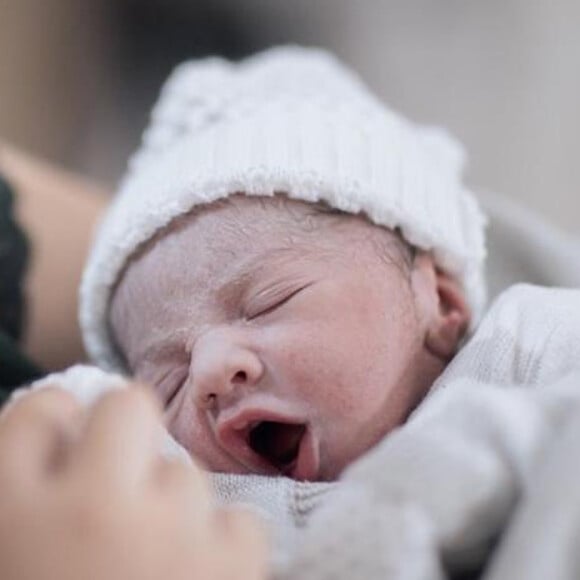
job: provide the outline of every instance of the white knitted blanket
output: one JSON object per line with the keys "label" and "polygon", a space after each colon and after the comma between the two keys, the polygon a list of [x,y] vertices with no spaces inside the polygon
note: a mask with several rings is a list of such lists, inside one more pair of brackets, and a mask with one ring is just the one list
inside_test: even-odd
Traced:
{"label": "white knitted blanket", "polygon": [[[489,580],[570,580],[580,577],[580,564],[574,549],[580,522],[580,463],[576,446],[580,436],[580,290],[560,290],[518,285],[499,297],[473,337],[434,386],[431,394],[406,424],[353,464],[336,484],[302,483],[282,478],[223,475],[213,476],[219,501],[251,504],[262,513],[272,529],[272,577],[286,580],[353,579],[439,580],[469,574]],[[43,383],[59,382],[88,402],[111,383],[119,385],[119,380],[90,367],[76,367],[63,375],[50,377]],[[169,438],[166,447],[172,453],[182,453]]]}

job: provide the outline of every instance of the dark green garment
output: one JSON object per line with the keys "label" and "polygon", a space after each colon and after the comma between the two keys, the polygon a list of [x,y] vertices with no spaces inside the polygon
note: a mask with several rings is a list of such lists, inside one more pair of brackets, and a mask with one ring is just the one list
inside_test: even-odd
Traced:
{"label": "dark green garment", "polygon": [[40,369],[25,356],[21,352],[14,341],[5,334],[0,331],[0,407],[14,389],[21,385],[28,383],[42,376]]}
{"label": "dark green garment", "polygon": [[0,175],[0,405],[15,387],[31,381],[41,375],[40,369],[25,357],[18,347],[18,341],[21,337],[24,323],[25,305],[23,286],[29,250],[27,239],[15,221],[13,213],[14,194],[8,183]]}

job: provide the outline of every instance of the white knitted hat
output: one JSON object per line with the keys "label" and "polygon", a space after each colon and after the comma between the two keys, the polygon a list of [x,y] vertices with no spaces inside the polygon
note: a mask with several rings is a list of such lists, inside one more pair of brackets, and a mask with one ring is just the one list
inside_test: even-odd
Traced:
{"label": "white knitted hat", "polygon": [[112,205],[102,224],[82,280],[80,318],[87,350],[96,363],[108,369],[123,370],[122,357],[116,352],[108,322],[108,308],[112,291],[125,265],[137,248],[174,219],[195,207],[238,192],[263,196],[283,192],[290,197],[307,201],[324,201],[334,208],[353,213],[363,212],[374,223],[391,228],[399,227],[407,242],[433,252],[438,265],[461,280],[476,320],[484,304],[483,262],[485,254],[484,231],[485,219],[471,193],[461,184],[464,156],[461,146],[441,130],[415,126],[380,103],[355,76],[330,55],[319,49],[285,47],[272,49],[235,64],[217,57],[179,65],[164,87],[139,150],[130,162],[128,172]]}

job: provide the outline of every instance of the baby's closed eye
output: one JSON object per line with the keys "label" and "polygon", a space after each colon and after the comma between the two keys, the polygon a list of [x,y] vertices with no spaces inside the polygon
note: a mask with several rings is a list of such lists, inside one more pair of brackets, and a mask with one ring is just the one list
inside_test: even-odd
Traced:
{"label": "baby's closed eye", "polygon": [[260,293],[255,297],[250,300],[249,305],[245,313],[246,320],[252,320],[270,313],[279,308],[288,302],[298,294],[307,288],[311,283],[294,288],[292,287],[284,289],[276,288],[270,288]]}
{"label": "baby's closed eye", "polygon": [[170,370],[159,380],[155,382],[155,390],[161,401],[164,408],[167,408],[172,402],[178,393],[181,387],[187,379],[188,373],[188,366],[180,366]]}

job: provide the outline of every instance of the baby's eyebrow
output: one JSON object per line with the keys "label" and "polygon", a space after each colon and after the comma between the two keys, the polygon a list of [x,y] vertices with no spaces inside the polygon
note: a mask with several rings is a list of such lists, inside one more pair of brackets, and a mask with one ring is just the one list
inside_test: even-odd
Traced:
{"label": "baby's eyebrow", "polygon": [[301,254],[295,248],[283,247],[266,249],[250,259],[243,260],[232,272],[228,273],[227,278],[217,289],[215,295],[217,301],[221,304],[236,304],[239,300],[259,279],[275,268],[296,259]]}
{"label": "baby's eyebrow", "polygon": [[226,280],[219,285],[215,292],[216,303],[229,305],[235,303],[238,298],[245,293],[257,276],[256,268],[257,264],[250,263],[246,263],[228,274]]}

